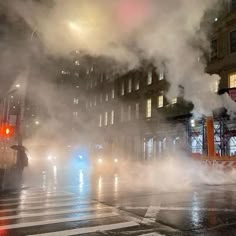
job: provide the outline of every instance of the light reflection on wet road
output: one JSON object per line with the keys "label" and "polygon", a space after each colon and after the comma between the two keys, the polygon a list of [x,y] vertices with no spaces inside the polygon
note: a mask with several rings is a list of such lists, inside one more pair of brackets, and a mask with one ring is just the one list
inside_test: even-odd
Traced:
{"label": "light reflection on wet road", "polygon": [[[83,208],[94,211],[102,212],[99,222],[102,225],[112,224],[116,215],[118,215],[121,221],[127,220],[133,223],[135,227],[131,230],[130,235],[142,235],[137,232],[158,232],[164,235],[204,235],[233,235],[236,224],[236,185],[214,186],[197,186],[190,190],[161,192],[153,186],[149,188],[135,185],[123,178],[122,173],[112,173],[108,174],[100,173],[93,173],[81,168],[72,172],[65,169],[63,170],[54,166],[51,171],[45,171],[33,176],[31,172],[25,174],[25,183],[29,188],[21,191],[16,204],[12,196],[0,200],[0,225],[4,226],[5,222],[4,217],[12,218],[8,210],[21,211],[21,214],[31,214],[35,220],[40,220],[42,216],[40,213],[43,208],[44,220],[53,220],[54,214],[67,214],[75,220],[80,217],[88,216],[78,212]],[[16,224],[22,224],[28,221],[19,218]],[[87,221],[86,227],[95,225],[94,220],[91,224]],[[118,232],[125,232],[129,229],[125,227]],[[63,226],[71,228],[71,223],[69,222]],[[43,206],[38,207],[39,202],[43,202]],[[23,231],[17,231],[20,235],[24,235]],[[106,213],[106,209],[110,209],[111,212]],[[55,202],[55,198],[60,201],[60,203]],[[54,212],[56,206],[58,211]],[[83,207],[83,202],[87,204]]]}

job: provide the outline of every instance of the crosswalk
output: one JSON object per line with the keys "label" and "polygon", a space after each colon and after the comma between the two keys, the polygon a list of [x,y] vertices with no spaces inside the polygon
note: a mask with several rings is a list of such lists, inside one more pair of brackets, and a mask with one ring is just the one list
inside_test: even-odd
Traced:
{"label": "crosswalk", "polygon": [[139,223],[132,220],[125,219],[115,208],[103,204],[94,200],[81,198],[70,192],[54,190],[52,191],[46,191],[43,189],[39,189],[35,190],[25,190],[18,194],[0,198],[0,235],[8,236],[39,235],[57,236],[93,234],[97,232],[102,232],[116,230],[122,230],[139,227]]}

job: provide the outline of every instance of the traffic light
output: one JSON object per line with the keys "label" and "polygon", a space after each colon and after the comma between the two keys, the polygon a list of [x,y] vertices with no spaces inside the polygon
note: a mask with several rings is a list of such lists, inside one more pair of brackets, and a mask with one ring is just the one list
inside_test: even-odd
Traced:
{"label": "traffic light", "polygon": [[4,138],[9,138],[13,137],[15,132],[15,128],[12,126],[8,124],[2,124],[0,131],[0,136]]}

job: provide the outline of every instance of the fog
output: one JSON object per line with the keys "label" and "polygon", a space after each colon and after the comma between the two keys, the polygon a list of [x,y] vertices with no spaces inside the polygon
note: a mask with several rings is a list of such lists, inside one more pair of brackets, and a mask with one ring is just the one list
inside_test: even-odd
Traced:
{"label": "fog", "polygon": [[[85,52],[90,55],[106,56],[115,59],[117,62],[128,70],[139,66],[143,59],[152,61],[159,70],[165,70],[167,74],[167,79],[171,85],[167,95],[170,100],[180,94],[179,86],[183,86],[185,90],[184,96],[187,101],[193,101],[195,112],[204,115],[211,115],[213,110],[223,106],[224,100],[214,92],[212,88],[215,84],[220,79],[218,75],[210,75],[205,73],[205,63],[203,59],[203,55],[210,52],[210,46],[207,32],[209,32],[211,24],[216,17],[222,1],[218,0],[201,0],[196,2],[195,0],[178,0],[174,1],[170,0],[165,1],[159,0],[120,0],[110,1],[106,0],[92,1],[77,1],[73,0],[69,1],[58,0],[48,4],[29,0],[22,3],[18,1],[10,1],[9,5],[11,5],[15,12],[24,18],[33,31],[37,33],[47,49],[51,54],[66,56],[70,52],[76,49]],[[207,20],[206,13],[211,10],[210,20]]]}
{"label": "fog", "polygon": [[[41,160],[48,157],[46,151],[42,154],[34,150],[34,146],[45,145],[50,152],[62,153],[66,152],[77,143],[83,144],[87,141],[93,142],[89,136],[92,132],[95,141],[98,135],[94,130],[95,124],[89,122],[91,118],[80,112],[78,119],[73,122],[75,129],[71,129],[71,110],[68,106],[73,91],[69,88],[58,89],[55,84],[55,78],[59,76],[62,68],[51,61],[51,58],[61,58],[71,60],[69,54],[76,50],[92,57],[104,57],[108,60],[114,60],[116,67],[123,73],[140,67],[143,61],[152,62],[157,69],[157,73],[164,71],[167,79],[170,84],[170,89],[166,95],[169,100],[180,95],[180,86],[184,88],[184,99],[195,104],[193,113],[202,116],[210,116],[215,109],[225,107],[231,116],[236,112],[234,103],[228,95],[220,96],[214,92],[212,88],[221,78],[217,75],[210,75],[205,72],[206,62],[203,55],[210,53],[210,45],[208,33],[215,16],[220,11],[216,7],[220,0],[121,0],[99,0],[95,2],[91,0],[69,1],[59,0],[51,1],[21,1],[13,0],[2,3],[9,11],[9,19],[23,19],[30,29],[26,38],[19,45],[16,34],[10,38],[15,40],[6,40],[1,43],[3,50],[0,60],[4,78],[16,69],[15,62],[19,68],[9,84],[14,84],[18,81],[31,81],[30,86],[30,97],[35,104],[43,108],[43,117],[35,135],[24,141],[31,154],[41,156]],[[176,188],[190,188],[195,185],[200,184],[230,183],[235,180],[235,173],[225,174],[220,170],[210,171],[197,162],[187,161],[183,154],[178,158],[172,154],[159,163],[151,167],[147,165],[138,164],[134,167],[134,175],[130,171],[129,166],[124,176],[128,183],[143,186],[155,185],[159,190],[168,190]],[[205,16],[209,10],[215,13],[209,19]],[[88,95],[85,90],[80,96],[83,101]],[[140,122],[139,128],[145,127],[145,122]],[[139,176],[134,183],[133,176]],[[80,131],[87,135],[80,136]],[[51,69],[45,71],[44,67]],[[122,101],[116,105],[120,106]]]}

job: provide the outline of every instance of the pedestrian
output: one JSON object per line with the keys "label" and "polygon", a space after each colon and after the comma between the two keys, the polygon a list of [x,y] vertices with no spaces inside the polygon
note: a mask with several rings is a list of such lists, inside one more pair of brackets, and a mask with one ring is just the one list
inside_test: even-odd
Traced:
{"label": "pedestrian", "polygon": [[18,181],[21,181],[22,180],[23,172],[24,168],[28,166],[28,158],[26,153],[25,148],[21,147],[23,148],[21,148],[17,150],[16,163],[16,176]]}

